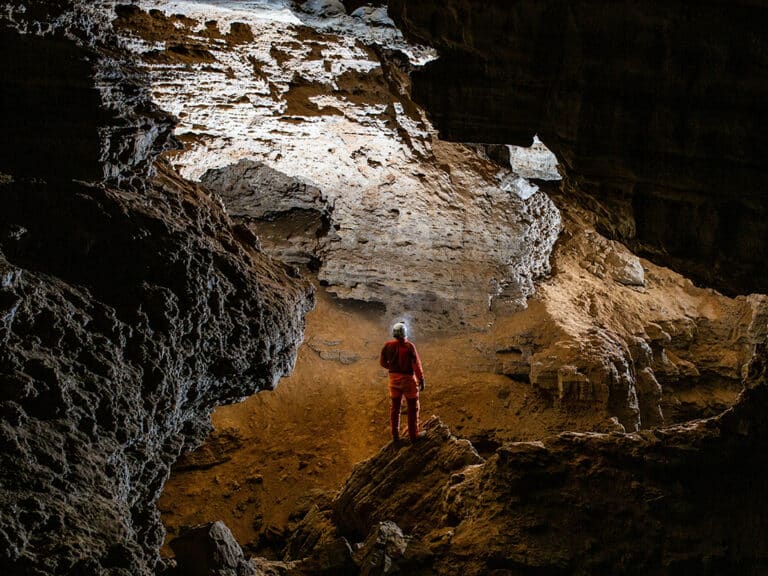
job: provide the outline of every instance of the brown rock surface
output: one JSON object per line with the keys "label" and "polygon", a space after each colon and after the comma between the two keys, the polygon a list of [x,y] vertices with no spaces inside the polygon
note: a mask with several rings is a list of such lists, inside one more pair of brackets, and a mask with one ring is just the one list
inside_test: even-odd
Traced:
{"label": "brown rock surface", "polygon": [[630,434],[565,433],[539,442],[521,442],[502,445],[486,462],[465,460],[466,467],[447,465],[441,479],[427,472],[428,483],[415,471],[439,470],[434,451],[455,451],[455,439],[437,421],[429,429],[426,450],[418,446],[395,452],[390,445],[357,467],[332,505],[340,533],[356,540],[384,518],[405,527],[398,557],[410,558],[409,573],[481,575],[502,571],[514,574],[624,574],[721,573],[762,574],[768,564],[768,556],[759,544],[768,504],[762,480],[766,467],[764,448],[768,433],[762,414],[768,402],[765,350],[763,346],[753,362],[746,387],[735,406],[717,417],[649,432]]}

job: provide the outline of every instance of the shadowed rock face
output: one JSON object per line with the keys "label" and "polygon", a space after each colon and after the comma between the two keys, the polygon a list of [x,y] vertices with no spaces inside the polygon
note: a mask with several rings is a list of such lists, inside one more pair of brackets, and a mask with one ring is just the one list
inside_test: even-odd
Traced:
{"label": "shadowed rock face", "polygon": [[258,390],[272,387],[292,366],[303,329],[303,316],[309,306],[308,287],[290,278],[283,267],[235,239],[218,203],[163,168],[156,182],[142,195],[110,188],[11,182],[0,186],[5,205],[0,220],[0,343],[0,417],[0,477],[2,481],[0,527],[5,573],[97,573],[104,568],[127,574],[148,574],[156,560],[163,533],[154,504],[178,454],[200,442],[210,429],[210,411],[218,404],[236,401]]}
{"label": "shadowed rock face", "polygon": [[4,137],[0,145],[0,172],[14,175],[55,180],[107,181],[113,184],[141,188],[152,174],[152,163],[157,154],[175,146],[172,117],[152,103],[144,77],[133,66],[113,31],[103,2],[57,1],[31,0],[8,2],[0,16],[2,60],[0,64],[0,103],[3,112],[0,122]]}
{"label": "shadowed rock face", "polygon": [[0,157],[0,171],[18,176],[30,176],[65,179],[98,180],[102,175],[99,160],[100,143],[97,126],[109,120],[108,114],[100,108],[100,96],[93,84],[91,67],[86,61],[87,51],[66,40],[23,36],[4,31],[0,38],[0,52],[11,56],[0,59],[0,129],[3,135]]}
{"label": "shadowed rock face", "polygon": [[567,172],[566,189],[583,195],[583,203],[599,215],[601,230],[664,264],[731,293],[765,292],[768,285],[765,239],[768,235],[764,189],[768,180],[764,160],[768,147],[766,132],[758,119],[766,116],[768,97],[765,36],[762,27],[768,12],[761,2],[711,2],[693,9],[684,2],[492,1],[479,4],[465,0],[443,2],[390,0],[389,13],[406,33],[439,49],[441,57],[414,74],[414,98],[425,106],[445,138],[462,141],[529,144],[535,133],[555,152]]}
{"label": "shadowed rock face", "polygon": [[[120,95],[126,75],[115,74],[112,85],[102,85],[105,61],[117,55],[80,39],[78,46],[58,33],[28,38],[4,29],[3,45],[11,46],[20,59],[3,60],[3,128],[18,138],[19,153],[6,152],[14,143],[4,140],[0,180],[0,537],[0,571],[4,574],[122,574],[134,576],[153,573],[164,534],[155,503],[177,455],[201,442],[209,430],[211,409],[271,386],[292,368],[312,290],[235,232],[220,203],[199,187],[188,183],[160,161],[152,171],[153,155],[167,144],[168,117],[149,106],[138,112],[133,106],[141,101],[139,88],[133,99],[119,100],[121,114],[104,110],[106,94]],[[33,2],[26,14],[27,22],[52,16],[48,7],[84,35],[76,21],[79,13],[62,3],[44,7]],[[74,179],[107,180],[112,184],[85,184]],[[12,7],[3,16],[19,16]]]}

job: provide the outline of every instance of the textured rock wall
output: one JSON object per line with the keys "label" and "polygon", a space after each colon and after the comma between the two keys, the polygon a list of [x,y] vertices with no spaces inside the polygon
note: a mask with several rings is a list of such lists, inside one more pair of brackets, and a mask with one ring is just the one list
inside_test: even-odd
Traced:
{"label": "textured rock wall", "polygon": [[165,169],[145,194],[74,184],[48,185],[16,181],[1,185],[4,208],[0,219],[2,260],[0,373],[2,377],[2,513],[0,525],[5,573],[97,573],[104,568],[127,574],[149,574],[164,534],[154,504],[178,454],[201,441],[210,429],[209,412],[218,404],[236,401],[258,390],[271,387],[292,367],[308,305],[308,288],[289,277],[284,269],[237,239],[217,203]]}
{"label": "textured rock wall", "polygon": [[[425,60],[424,49],[406,44],[382,10],[361,10],[357,17],[332,15],[325,19],[277,10],[247,11],[237,4],[232,11],[197,3],[170,7],[156,0],[141,3],[149,11],[120,6],[115,26],[129,39],[152,80],[153,100],[180,115],[179,136],[187,146],[172,158],[184,176],[199,178],[224,198],[228,210],[237,217],[275,220],[290,213],[288,225],[303,217],[311,221],[302,240],[300,229],[289,230],[296,241],[278,250],[291,261],[316,263],[319,277],[337,296],[385,305],[391,317],[407,317],[426,329],[454,329],[460,325],[484,328],[490,320],[489,303],[496,300],[518,310],[534,291],[534,280],[549,272],[548,258],[560,228],[559,216],[548,198],[528,185],[525,194],[504,182],[515,177],[465,146],[439,141],[418,107],[410,100],[407,70]],[[327,15],[335,3],[304,3],[305,10]]]}
{"label": "textured rock wall", "polygon": [[442,2],[390,0],[389,13],[407,34],[439,49],[441,57],[414,74],[414,99],[423,104],[444,136],[459,141],[529,144],[535,133],[555,152],[568,174],[567,190],[584,195],[583,202],[601,216],[601,229],[661,263],[731,293],[768,292],[766,238],[768,234],[764,191],[768,178],[763,159],[768,151],[768,139],[759,119],[768,116],[768,51],[762,25],[768,14],[763,2],[711,2],[693,9],[687,2],[539,1],[508,2],[497,0],[480,4],[466,0]]}
{"label": "textured rock wall", "polygon": [[757,343],[765,342],[768,335],[768,297],[759,294],[729,298],[710,289],[699,288],[678,274],[634,255],[622,244],[605,238],[595,230],[596,217],[579,206],[569,194],[546,188],[562,213],[564,231],[553,253],[553,275],[539,284],[529,311],[512,318],[498,317],[495,324],[495,354],[498,360],[498,371],[517,381],[529,382],[552,398],[553,405],[571,414],[600,413],[616,418],[628,431],[718,414],[732,404],[741,388],[744,371]]}
{"label": "textured rock wall", "polygon": [[[168,144],[169,119],[146,101],[140,85],[125,82],[141,78],[121,68],[119,44],[106,50],[95,35],[102,25],[89,4],[33,3],[25,8],[13,3],[3,13],[3,46],[19,59],[3,59],[3,71],[20,76],[3,76],[3,125],[19,139],[24,154],[10,153],[13,143],[5,140],[0,168],[0,476],[0,571],[4,574],[153,574],[164,535],[155,503],[176,457],[206,437],[213,407],[271,387],[292,367],[303,330],[303,316],[312,303],[311,289],[254,247],[251,237],[235,230],[217,198],[184,180],[161,161],[152,181],[147,179],[156,152]],[[80,182],[106,179],[110,184]],[[18,29],[35,35],[20,37]]]}
{"label": "textured rock wall", "polygon": [[151,101],[145,78],[134,66],[120,38],[113,32],[109,16],[113,2],[107,1],[84,2],[77,0],[59,0],[55,2],[14,0],[4,3],[0,16],[2,59],[2,90],[0,97],[3,113],[0,126],[5,136],[0,144],[0,172],[50,179],[102,181],[141,188],[152,172],[152,162],[158,153],[174,147],[176,143],[172,135],[173,119]]}

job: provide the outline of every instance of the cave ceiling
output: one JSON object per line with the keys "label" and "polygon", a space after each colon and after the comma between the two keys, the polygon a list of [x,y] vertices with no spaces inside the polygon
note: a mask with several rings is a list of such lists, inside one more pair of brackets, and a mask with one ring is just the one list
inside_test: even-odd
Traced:
{"label": "cave ceiling", "polygon": [[463,0],[445,2],[390,0],[389,13],[409,37],[438,49],[441,57],[413,74],[414,99],[426,107],[442,136],[452,140],[526,144],[535,133],[555,152],[567,175],[566,187],[596,213],[601,230],[660,262],[687,273],[699,281],[732,293],[765,292],[768,285],[766,243],[766,155],[768,147],[764,118],[768,117],[768,49],[764,26],[768,12],[764,2],[709,2],[694,6],[686,2],[494,1],[479,3]]}

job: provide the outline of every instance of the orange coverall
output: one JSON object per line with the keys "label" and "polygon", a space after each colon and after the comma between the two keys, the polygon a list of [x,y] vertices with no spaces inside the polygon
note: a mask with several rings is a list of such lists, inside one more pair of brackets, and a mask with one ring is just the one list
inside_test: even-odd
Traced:
{"label": "orange coverall", "polygon": [[380,365],[389,371],[389,395],[391,400],[390,415],[391,434],[394,440],[399,440],[400,411],[403,395],[407,401],[408,429],[410,440],[415,441],[419,432],[419,383],[423,378],[422,366],[416,347],[406,338],[402,339],[396,338],[385,343],[380,356]]}

